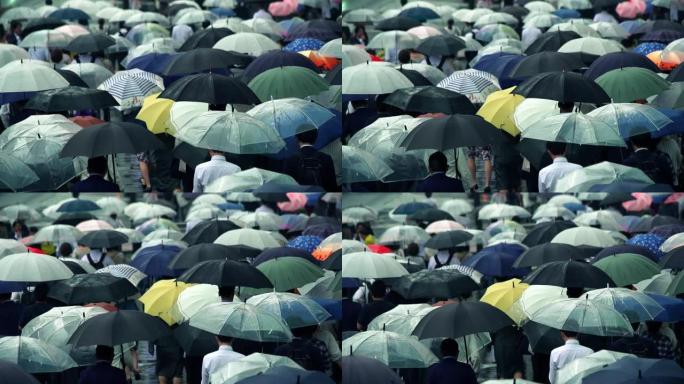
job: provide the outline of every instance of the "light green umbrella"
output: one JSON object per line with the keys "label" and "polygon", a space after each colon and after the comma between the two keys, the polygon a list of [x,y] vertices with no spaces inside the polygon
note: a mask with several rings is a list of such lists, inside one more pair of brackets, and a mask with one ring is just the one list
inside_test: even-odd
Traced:
{"label": "light green umbrella", "polygon": [[608,306],[591,301],[584,297],[576,299],[571,298],[553,300],[529,315],[530,320],[556,329],[572,331],[580,333],[601,336],[630,336],[633,332],[630,322],[623,314]]}
{"label": "light green umbrella", "polygon": [[388,228],[380,237],[378,242],[384,244],[398,243],[403,244],[415,243],[420,245],[425,243],[430,237],[424,229],[420,227],[412,225],[399,225]]}
{"label": "light green umbrella", "polygon": [[253,212],[239,211],[229,216],[229,219],[241,227],[256,228],[269,231],[278,231],[283,222],[282,218],[276,214],[269,212]]}
{"label": "light green umbrella", "polygon": [[283,236],[275,232],[271,232],[263,230],[259,230],[248,228],[243,228],[225,232],[214,241],[215,244],[220,244],[228,246],[238,245],[242,245],[260,249],[263,250],[269,248],[284,246]]}
{"label": "light green umbrella", "polygon": [[618,129],[622,137],[629,137],[645,133],[655,132],[673,122],[666,115],[654,108],[649,106],[636,103],[612,103],[596,109],[587,114],[588,115],[606,123]]}
{"label": "light green umbrella", "polygon": [[582,53],[600,56],[614,52],[620,52],[626,49],[619,43],[613,40],[599,38],[597,37],[585,37],[577,39],[570,40],[558,49],[558,52],[571,53]]}
{"label": "light green umbrella", "polygon": [[668,89],[662,92],[652,100],[650,104],[663,108],[679,109],[684,107],[684,82],[673,82]]}
{"label": "light green umbrella", "polygon": [[583,213],[577,216],[573,221],[576,224],[580,226],[594,227],[598,227],[605,230],[617,231],[621,231],[622,227],[619,222],[622,218],[622,216],[619,212],[611,210],[598,210],[595,211]]}
{"label": "light green umbrella", "polygon": [[73,38],[59,31],[47,30],[40,30],[38,31],[32,32],[28,35],[20,42],[19,46],[26,49],[33,48],[65,48]]}
{"label": "light green umbrella", "polygon": [[602,369],[606,366],[611,364],[625,357],[630,356],[636,357],[635,355],[606,350],[601,350],[591,354],[574,360],[562,367],[557,373],[557,380],[559,383],[572,384],[580,384],[585,376]]}
{"label": "light green umbrella", "polygon": [[278,257],[262,263],[256,266],[273,284],[275,291],[284,292],[304,285],[315,281],[324,275],[323,270],[312,263],[300,257]]}
{"label": "light green umbrella", "polygon": [[271,355],[259,353],[254,353],[235,361],[228,362],[209,377],[212,384],[234,384],[245,379],[259,374],[272,367],[285,366],[300,369],[304,369],[288,357]]}
{"label": "light green umbrella", "polygon": [[649,69],[638,67],[628,67],[611,70],[600,76],[595,80],[606,92],[614,102],[632,102],[636,100],[644,100],[649,97],[660,93],[665,90],[669,89],[670,83]]}
{"label": "light green umbrella", "polygon": [[577,246],[584,245],[598,247],[606,247],[619,244],[607,231],[591,227],[575,227],[566,229],[557,234],[551,241],[551,243],[559,243]]}
{"label": "light green umbrella", "polygon": [[239,32],[232,35],[226,36],[214,44],[213,48],[219,49],[227,51],[231,51],[248,54],[254,56],[259,56],[264,53],[273,50],[279,50],[281,46],[262,34],[251,32]]}
{"label": "light green umbrella", "polygon": [[644,256],[632,253],[621,253],[604,257],[595,262],[594,265],[609,275],[616,285],[621,287],[636,283],[645,279],[652,277],[660,272],[660,267],[654,262]]}
{"label": "light green umbrella", "polygon": [[665,309],[652,298],[645,293],[625,288],[603,288],[589,291],[584,295],[590,300],[611,307],[625,315],[631,323],[653,320],[660,313]]}
{"label": "light green umbrella", "polygon": [[360,9],[355,9],[345,14],[342,18],[342,23],[353,24],[357,24],[372,23],[378,20],[378,15],[376,11],[372,9],[364,8],[358,8]]}
{"label": "light green umbrella", "polygon": [[684,293],[684,273],[680,272],[673,278],[671,282],[668,286],[665,292],[666,295],[675,296],[680,295],[678,294]]}
{"label": "light green umbrella", "polygon": [[372,38],[366,48],[381,49],[386,51],[391,50],[396,50],[397,52],[404,49],[413,49],[417,47],[421,40],[416,36],[404,31],[385,31],[387,32],[382,32],[376,35]]}
{"label": "light green umbrella", "polygon": [[629,33],[619,24],[611,22],[596,22],[589,25],[589,27],[597,31],[602,38],[610,39],[614,39],[619,41],[628,37]]}
{"label": "light green umbrella", "polygon": [[342,93],[350,95],[388,94],[398,89],[413,87],[413,83],[403,74],[393,67],[380,64],[367,63],[363,63],[347,67],[344,67],[342,76],[345,80],[342,85]]}
{"label": "light green umbrella", "polygon": [[674,276],[669,268],[668,270],[663,270],[659,273],[649,278],[636,283],[633,285],[640,291],[665,295],[669,286],[673,282]]}
{"label": "light green umbrella", "polygon": [[8,189],[15,192],[20,189],[28,186],[40,180],[37,174],[33,170],[20,159],[10,154],[2,152],[0,155],[0,189]]}
{"label": "light green umbrella", "polygon": [[341,273],[337,273],[333,271],[325,270],[324,272],[324,276],[313,282],[298,288],[298,290],[302,295],[313,298],[340,300],[342,298],[341,293],[341,284],[342,278]]}
{"label": "light green umbrella", "polygon": [[509,219],[516,217],[523,218],[531,217],[531,214],[523,207],[501,203],[492,203],[486,205],[479,210],[478,215],[478,220],[486,220]]}
{"label": "light green umbrella", "polygon": [[306,131],[311,130],[311,127],[318,128],[336,116],[327,109],[317,103],[297,98],[285,98],[265,102],[254,107],[246,113],[251,116],[274,128],[282,138],[287,138]]}
{"label": "light green umbrella", "polygon": [[17,336],[0,337],[0,360],[11,362],[18,365],[27,372],[34,373],[61,372],[77,366],[76,362],[64,350],[36,338]]}
{"label": "light green umbrella", "polygon": [[605,161],[572,172],[564,176],[557,181],[554,192],[587,192],[593,185],[600,184],[609,184],[624,181],[636,182],[650,184],[654,183],[644,172],[639,169]]}
{"label": "light green umbrella", "polygon": [[342,183],[355,183],[382,180],[394,172],[388,164],[378,157],[371,153],[358,148],[344,145],[342,148],[342,157],[343,161],[342,168]]}
{"label": "light green umbrella", "polygon": [[291,293],[271,292],[251,297],[245,302],[271,313],[277,317],[283,319],[291,329],[320,324],[332,316],[321,306],[313,300],[307,297]]}
{"label": "light green umbrella", "polygon": [[12,239],[0,239],[0,258],[8,255],[27,252],[26,246],[22,243],[16,240]]}
{"label": "light green umbrella", "polygon": [[293,98],[302,98],[315,95],[327,90],[330,86],[323,78],[319,76],[313,71],[307,68],[296,66],[287,66],[269,69],[259,74],[248,83],[249,88],[258,96],[261,101],[266,101],[274,99]]}
{"label": "light green umbrella", "polygon": [[29,252],[9,255],[0,259],[0,281],[19,282],[35,283],[68,279],[74,275],[66,265],[56,258],[40,254]]}
{"label": "light green umbrella", "polygon": [[75,244],[83,235],[80,231],[71,225],[57,224],[51,225],[42,228],[34,235],[33,242],[38,243],[47,242],[51,242],[56,244],[67,243]]}
{"label": "light green umbrella", "polygon": [[255,168],[250,169],[238,172],[234,174],[220,177],[208,185],[205,192],[208,193],[242,192],[255,189],[264,184],[270,182],[293,185],[299,185],[291,176],[271,171]]}
{"label": "light green umbrella", "polygon": [[573,20],[572,21],[556,24],[549,28],[548,31],[552,32],[563,31],[570,31],[574,32],[578,34],[583,38],[588,37],[592,37],[599,38],[600,36],[597,32],[584,23]]}
{"label": "light green umbrella", "polygon": [[338,38],[330,41],[324,44],[318,51],[319,54],[323,56],[333,57],[337,58],[342,59],[342,39]]}
{"label": "light green umbrella", "polygon": [[0,215],[6,217],[11,220],[17,220],[17,219],[30,222],[40,220],[42,217],[40,213],[35,209],[27,205],[23,204],[11,204],[13,205],[6,206],[0,209]]}
{"label": "light green umbrella", "polygon": [[190,318],[189,322],[190,326],[212,333],[237,338],[261,342],[289,342],[293,337],[286,323],[280,318],[266,311],[245,303],[238,303],[222,302],[207,305],[198,313]]}
{"label": "light green umbrella", "polygon": [[356,224],[360,222],[371,222],[377,220],[378,216],[377,212],[372,209],[368,207],[363,207],[352,207],[346,208],[342,210],[342,223],[347,223]]}
{"label": "light green umbrella", "polygon": [[201,114],[178,130],[176,137],[180,140],[199,148],[213,149],[238,154],[255,154],[276,153],[286,145],[276,130],[269,126],[245,113],[224,111],[210,111]]}
{"label": "light green umbrella", "polygon": [[368,330],[379,331],[388,331],[397,333],[406,336],[411,336],[413,331],[420,321],[430,312],[436,308],[424,303],[422,304],[405,304],[399,305],[388,311],[374,318],[368,325]]}
{"label": "light green umbrella", "polygon": [[625,147],[626,145],[617,128],[591,116],[576,112],[571,112],[545,118],[535,123],[521,131],[521,137],[529,139],[533,139],[552,142],[560,142],[584,145],[613,146]]}
{"label": "light green umbrella", "polygon": [[365,279],[388,278],[400,277],[410,274],[401,264],[392,257],[393,255],[370,253],[372,252],[355,252],[351,253],[343,254],[342,259],[343,266],[342,269],[342,277]]}
{"label": "light green umbrella", "polygon": [[343,356],[362,356],[377,359],[391,368],[426,368],[438,361],[437,357],[424,345],[415,336],[405,336],[394,332],[384,331],[364,331],[356,334],[342,341],[342,352]]}
{"label": "light green umbrella", "polygon": [[21,333],[22,337],[29,337],[36,338],[55,346],[62,348],[68,348],[68,340],[80,325],[88,319],[101,314],[108,313],[105,309],[95,306],[90,307],[78,306],[66,306],[62,307],[56,307],[34,318],[23,327]]}

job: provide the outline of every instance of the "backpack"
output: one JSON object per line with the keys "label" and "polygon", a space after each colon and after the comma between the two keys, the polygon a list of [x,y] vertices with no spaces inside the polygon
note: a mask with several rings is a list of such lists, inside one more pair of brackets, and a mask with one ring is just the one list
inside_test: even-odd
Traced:
{"label": "backpack", "polygon": [[322,171],[323,167],[320,161],[317,157],[313,156],[311,157],[302,157],[300,162],[299,179],[300,184],[305,185],[322,185]]}
{"label": "backpack", "polygon": [[441,263],[438,257],[438,255],[434,255],[433,257],[435,262],[435,269],[441,268],[442,266],[446,266],[450,265],[450,264],[454,254],[450,253],[448,258],[444,264]]}

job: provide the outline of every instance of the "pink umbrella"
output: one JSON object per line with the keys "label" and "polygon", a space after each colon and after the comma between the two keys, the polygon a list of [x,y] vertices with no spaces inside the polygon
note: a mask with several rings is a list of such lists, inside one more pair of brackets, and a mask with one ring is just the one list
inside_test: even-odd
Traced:
{"label": "pink umbrella", "polygon": [[407,30],[407,32],[422,39],[424,39],[431,36],[441,35],[442,33],[440,31],[433,27],[429,26],[418,26]]}
{"label": "pink umbrella", "polygon": [[113,229],[112,225],[111,225],[105,221],[101,220],[97,220],[93,219],[94,220],[87,220],[80,223],[75,227],[80,231],[83,232],[95,231],[103,229]]}
{"label": "pink umbrella", "polygon": [[431,234],[457,230],[463,230],[464,226],[456,221],[450,220],[440,220],[432,223],[425,228],[426,232]]}
{"label": "pink umbrella", "polygon": [[308,200],[305,194],[301,193],[290,192],[286,193],[287,198],[288,196],[289,201],[285,202],[280,202],[277,204],[280,209],[285,212],[294,212],[302,209],[305,207]]}
{"label": "pink umbrella", "polygon": [[639,13],[641,14],[645,13],[646,9],[646,2],[642,0],[628,0],[632,3],[636,4],[637,8],[639,9]]}
{"label": "pink umbrella", "polygon": [[631,194],[636,200],[627,201],[622,203],[623,207],[626,211],[635,212],[641,212],[649,209],[653,201],[653,199],[651,195],[647,193],[636,192]]}
{"label": "pink umbrella", "polygon": [[616,13],[621,17],[627,19],[633,19],[637,17],[637,15],[641,13],[638,5],[634,3],[629,1],[619,3],[616,7]]}
{"label": "pink umbrella", "polygon": [[663,204],[673,204],[677,203],[682,199],[684,199],[684,193],[680,192],[676,193],[674,193],[669,196],[664,202]]}
{"label": "pink umbrella", "polygon": [[81,35],[90,34],[90,32],[84,27],[80,25],[73,24],[69,24],[53,29],[56,31],[61,32],[68,35],[73,38]]}
{"label": "pink umbrella", "polygon": [[296,5],[291,2],[285,1],[277,1],[269,4],[268,8],[268,12],[272,15],[278,17],[282,17],[287,16],[293,13],[296,9]]}

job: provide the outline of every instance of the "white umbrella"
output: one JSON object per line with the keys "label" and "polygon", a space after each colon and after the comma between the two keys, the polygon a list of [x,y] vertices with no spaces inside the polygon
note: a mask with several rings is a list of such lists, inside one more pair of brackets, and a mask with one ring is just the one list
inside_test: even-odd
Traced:
{"label": "white umbrella", "polygon": [[33,236],[33,242],[38,243],[47,242],[51,242],[58,245],[64,242],[74,244],[84,235],[77,229],[70,225],[56,224],[58,225],[50,225],[42,228]]}
{"label": "white umbrella", "polygon": [[513,205],[498,203],[494,203],[483,206],[478,213],[478,220],[495,220],[503,218],[507,218],[509,219],[515,217],[526,218],[532,216],[527,210],[522,207]]}
{"label": "white umbrella", "polygon": [[35,283],[68,279],[74,275],[66,265],[56,258],[46,255],[31,253],[19,253],[5,256],[0,261],[0,281],[19,282]]}
{"label": "white umbrella", "polygon": [[29,60],[12,61],[0,68],[0,92],[4,93],[21,92],[34,92],[65,87],[69,85],[67,81],[53,69]]}
{"label": "white umbrella", "polygon": [[368,325],[368,330],[383,331],[388,331],[397,333],[406,336],[411,336],[413,331],[423,317],[433,310],[437,308],[430,305],[422,303],[423,304],[406,304],[398,305],[390,310],[374,318]]}
{"label": "white umbrella", "polygon": [[601,229],[615,231],[620,231],[623,229],[619,222],[623,216],[619,212],[611,210],[599,210],[597,211],[587,212],[579,215],[573,220],[577,225],[586,226],[599,226]]}
{"label": "white umbrella", "polygon": [[330,41],[324,44],[318,51],[319,54],[323,56],[334,57],[342,60],[342,39],[338,38]]}
{"label": "white umbrella", "polygon": [[214,48],[229,51],[244,53],[254,56],[258,56],[268,51],[280,49],[280,46],[264,35],[252,32],[240,32],[227,36],[218,41],[213,47]]}
{"label": "white umbrella", "polygon": [[292,334],[286,323],[279,317],[275,316],[269,312],[258,308],[252,305],[244,303],[222,302],[204,306],[201,311],[190,318],[189,324],[194,327],[212,333],[260,342],[280,342],[292,340]]}
{"label": "white umbrella", "polygon": [[371,59],[369,54],[362,48],[357,46],[345,44],[341,46],[341,56],[343,68],[349,67],[364,63],[368,63]]}
{"label": "white umbrella", "polygon": [[196,284],[188,287],[179,294],[173,310],[178,314],[177,318],[182,318],[186,321],[201,311],[205,307],[208,305],[221,302],[217,286],[209,284]]}
{"label": "white umbrella", "polygon": [[384,94],[391,93],[398,89],[414,87],[412,82],[403,74],[393,67],[368,63],[363,63],[344,68],[342,76],[348,80],[343,82],[342,89],[342,93],[351,95],[356,94],[362,95],[375,94]]}
{"label": "white umbrella", "polygon": [[175,217],[176,211],[169,207],[163,205],[157,204],[148,204],[135,211],[135,214],[131,218],[136,222],[141,222],[152,218],[156,218],[164,216]]}
{"label": "white umbrella", "polygon": [[111,265],[97,270],[95,273],[106,273],[116,277],[124,278],[128,280],[132,284],[137,287],[140,282],[148,276],[136,268],[132,266],[124,264],[119,264],[117,265]]}
{"label": "white umbrella", "polygon": [[269,19],[261,18],[252,18],[254,19],[245,20],[241,22],[251,28],[253,32],[263,34],[277,40],[281,37],[287,33],[287,32],[281,25],[274,21]]}
{"label": "white umbrella", "polygon": [[96,204],[100,206],[105,213],[110,214],[115,213],[117,214],[121,214],[126,206],[126,202],[121,199],[122,198],[116,197],[111,197],[103,197],[97,200],[96,199]]}
{"label": "white umbrella", "polygon": [[61,372],[77,366],[76,362],[63,350],[36,338],[17,336],[7,336],[0,339],[0,360],[11,362],[18,365],[27,372],[34,373]]}
{"label": "white umbrella", "polygon": [[379,238],[378,242],[382,244],[392,243],[407,244],[411,243],[424,244],[430,237],[424,229],[420,227],[412,225],[401,225],[388,228]]}
{"label": "white umbrella", "polygon": [[146,23],[156,23],[166,27],[170,25],[168,18],[163,15],[159,13],[153,12],[139,12],[132,15],[125,20],[125,25],[131,27],[139,24]]}
{"label": "white umbrella", "polygon": [[258,375],[263,372],[272,367],[283,366],[299,369],[304,369],[288,357],[271,355],[258,353],[254,353],[238,360],[229,362],[224,365],[210,376],[210,382],[218,384],[235,384],[247,378]]}
{"label": "white umbrella", "polygon": [[559,383],[570,384],[581,384],[584,377],[594,372],[596,372],[613,363],[625,357],[629,356],[636,357],[635,355],[606,350],[601,350],[592,354],[574,360],[562,367],[557,373],[557,380]]}
{"label": "white umbrella", "polygon": [[575,246],[585,245],[589,246],[602,247],[616,245],[619,243],[608,232],[597,228],[589,227],[575,227],[566,229],[557,234],[551,241],[551,243],[558,243],[567,244]]}
{"label": "white umbrella", "polygon": [[[215,180],[206,187],[205,193],[242,192],[255,189],[264,184],[270,182],[292,185],[299,185],[291,176],[257,168],[250,168],[250,169],[238,172],[231,175],[223,176]],[[248,200],[236,200],[239,201],[260,201],[251,194],[247,195],[243,194],[239,198]],[[228,201],[232,199],[227,196]]]}
{"label": "white umbrella", "polygon": [[550,13],[555,11],[556,9],[553,5],[545,1],[532,1],[525,3],[524,7],[531,11],[544,12]]}
{"label": "white umbrella", "polygon": [[620,43],[613,40],[597,38],[598,37],[585,37],[577,39],[570,40],[558,49],[558,52],[573,53],[577,52],[601,56],[608,53],[625,51],[625,48]]}
{"label": "white umbrella", "polygon": [[0,209],[0,215],[12,220],[35,221],[39,220],[42,216],[37,210],[24,204],[13,204]]}
{"label": "white umbrella", "polygon": [[413,49],[417,47],[420,42],[419,38],[404,31],[387,31],[378,34],[372,38],[367,46],[368,48],[377,49],[390,50],[394,49],[398,51],[404,49]]}
{"label": "white umbrella", "polygon": [[473,206],[468,200],[464,199],[452,199],[448,200],[441,204],[440,209],[441,209],[449,213],[454,217],[467,214],[473,210]]}
{"label": "white umbrella", "polygon": [[655,275],[650,278],[641,281],[634,284],[635,287],[640,291],[659,294],[663,295],[667,294],[668,288],[674,279],[674,275],[670,269],[666,269]]}
{"label": "white umbrella", "polygon": [[364,331],[356,334],[348,338],[343,340],[342,351],[343,356],[349,356],[349,355],[370,357],[380,361],[391,368],[425,368],[430,366],[438,361],[437,357],[424,345],[415,336],[404,336],[394,332],[382,331]]}
{"label": "white umbrella", "polygon": [[148,243],[154,240],[180,240],[183,238],[184,234],[178,231],[171,229],[156,229],[145,236],[142,240],[143,243]]}
{"label": "white umbrella", "polygon": [[574,218],[576,216],[570,210],[561,206],[560,207],[549,203],[541,205],[536,209],[532,218],[533,220],[537,220],[545,218],[562,218],[565,220],[569,220]]}
{"label": "white umbrella", "polygon": [[552,301],[559,299],[569,298],[566,293],[567,289],[562,287],[543,285],[530,285],[523,293],[517,303],[515,308],[521,311],[526,317],[542,308]]}
{"label": "white umbrella", "polygon": [[378,214],[372,209],[368,207],[351,207],[342,210],[342,223],[347,223],[356,224],[360,222],[371,222],[377,220]]}
{"label": "white umbrella", "polygon": [[342,276],[346,277],[364,279],[387,278],[400,277],[409,274],[407,270],[397,261],[393,258],[393,254],[386,254],[382,255],[369,252],[356,252],[352,253],[343,254],[342,259]]}
{"label": "white umbrella", "polygon": [[589,27],[597,31],[602,38],[611,39],[621,40],[629,36],[629,32],[626,31],[621,25],[610,22],[596,22],[589,25]]}
{"label": "white umbrella", "polygon": [[425,228],[425,232],[429,234],[434,234],[444,232],[458,230],[462,230],[466,228],[460,223],[455,221],[449,220],[440,220],[434,222],[430,224]]}
{"label": "white umbrella", "polygon": [[248,246],[262,250],[270,248],[283,246],[286,242],[282,236],[277,233],[263,230],[259,230],[248,228],[243,228],[225,232],[214,241],[215,244],[220,244],[229,246],[234,245],[243,245]]}
{"label": "white umbrella", "polygon": [[73,63],[63,67],[62,69],[76,73],[90,88],[96,88],[103,82],[113,76],[113,74],[110,70],[99,64],[93,63]]}
{"label": "white umbrella", "polygon": [[0,68],[10,62],[17,60],[24,60],[29,59],[29,55],[26,50],[15,45],[2,43],[4,44],[0,44]]}
{"label": "white umbrella", "polygon": [[229,17],[231,18],[220,19],[212,23],[212,27],[217,28],[226,28],[236,33],[243,32],[252,33],[254,32],[248,25],[244,24],[240,18],[234,17]]}
{"label": "white umbrella", "polygon": [[530,314],[529,318],[533,321],[556,329],[572,331],[580,333],[601,336],[630,336],[634,332],[628,319],[623,314],[608,306],[599,304],[582,297],[578,299],[569,298],[567,299],[558,299],[548,303],[534,312]]}
{"label": "white umbrella", "polygon": [[218,20],[218,16],[213,13],[209,11],[201,10],[191,10],[181,15],[174,20],[174,24],[178,25],[181,24],[200,24],[206,22],[213,22]]}
{"label": "white umbrella", "polygon": [[592,37],[599,38],[600,36],[597,32],[584,23],[571,20],[572,21],[556,24],[548,29],[549,32],[566,31],[571,31],[576,33],[583,37]]}
{"label": "white umbrella", "polygon": [[27,252],[27,248],[24,244],[16,240],[12,239],[0,239],[0,258],[4,257],[8,255]]}
{"label": "white umbrella", "polygon": [[521,132],[545,118],[561,114],[556,101],[544,99],[526,98],[516,107],[513,117],[516,126]]}
{"label": "white umbrella", "polygon": [[654,183],[644,172],[639,169],[605,161],[572,172],[564,176],[557,181],[554,192],[584,192],[596,184],[609,184],[621,181],[629,181],[650,184]]}

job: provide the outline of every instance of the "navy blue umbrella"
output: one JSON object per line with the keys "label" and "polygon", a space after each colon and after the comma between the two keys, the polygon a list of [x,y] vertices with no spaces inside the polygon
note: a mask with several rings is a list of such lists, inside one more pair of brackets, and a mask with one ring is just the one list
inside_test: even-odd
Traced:
{"label": "navy blue umbrella", "polygon": [[74,8],[62,8],[50,13],[48,17],[61,20],[79,20],[77,21],[85,20],[89,20],[90,16],[82,10]]}
{"label": "navy blue umbrella", "polygon": [[214,14],[218,16],[220,17],[218,18],[225,18],[237,16],[234,10],[227,8],[211,8],[209,11]]}
{"label": "navy blue umbrella", "polygon": [[226,202],[228,203],[224,203],[217,205],[218,208],[224,210],[224,211],[231,210],[237,210],[241,211],[245,209],[244,205],[240,203]]}
{"label": "navy blue umbrella", "polygon": [[684,37],[684,32],[666,29],[661,30],[652,31],[642,36],[639,40],[643,42],[658,42],[667,44],[673,41]]}
{"label": "navy blue umbrella", "polygon": [[318,298],[313,298],[313,300],[323,307],[327,311],[331,314],[332,318],[336,320],[341,320],[343,315],[342,308],[342,304],[341,300],[330,299]]}
{"label": "navy blue umbrella", "polygon": [[0,281],[0,293],[6,293],[19,292],[23,291],[26,287],[26,283],[18,282],[8,282]]}
{"label": "navy blue umbrella", "polygon": [[314,38],[326,42],[341,37],[342,33],[341,25],[334,21],[330,20],[312,20],[301,23],[291,28],[285,40],[287,42],[293,41],[299,38]]}
{"label": "navy blue umbrella", "polygon": [[282,384],[286,383],[309,384],[334,384],[335,382],[323,372],[298,369],[287,366],[276,366],[270,368],[263,372],[254,376],[238,381],[237,384]]}
{"label": "navy blue umbrella", "polygon": [[80,199],[76,199],[74,200],[68,201],[59,206],[56,212],[82,212],[99,210],[102,208],[94,202],[90,200]]}
{"label": "navy blue umbrella", "polygon": [[676,234],[684,232],[684,224],[664,224],[666,225],[655,226],[649,233],[655,234],[664,238],[668,238]]}
{"label": "navy blue umbrella", "polygon": [[683,299],[652,293],[646,293],[660,305],[665,310],[661,312],[654,318],[655,321],[666,322],[676,322],[684,320],[684,301]]}
{"label": "navy blue umbrella", "polygon": [[393,213],[397,215],[410,215],[424,209],[431,209],[435,206],[425,203],[419,202],[410,202],[412,203],[407,203],[399,205],[394,211]]}
{"label": "navy blue umbrella", "polygon": [[169,268],[169,264],[182,249],[180,247],[162,244],[143,248],[136,252],[131,260],[130,265],[136,268],[151,277],[178,276],[177,272]]}
{"label": "navy blue umbrella", "polygon": [[499,79],[510,77],[508,75],[525,56],[504,52],[484,56],[480,59],[473,68],[479,70],[490,73]]}
{"label": "navy blue umbrella", "polygon": [[571,9],[562,8],[553,12],[553,14],[564,19],[566,19],[581,18],[581,14],[577,10]]}
{"label": "navy blue umbrella", "polygon": [[268,248],[263,251],[253,260],[252,265],[256,266],[267,261],[278,258],[283,257],[299,257],[317,265],[318,265],[318,261],[310,253],[305,250],[297,248],[287,247],[275,247],[273,248]]}
{"label": "navy blue umbrella", "polygon": [[325,238],[335,233],[339,232],[340,227],[332,224],[319,224],[317,225],[310,226],[304,229],[301,235],[310,236],[314,236],[322,238]]}
{"label": "navy blue umbrella", "polygon": [[599,192],[614,193],[623,192],[627,193],[638,192],[659,192],[668,193],[675,192],[671,186],[664,184],[649,184],[638,182],[625,181],[621,182],[617,182],[608,184],[598,184],[592,185],[587,192]]}
{"label": "navy blue umbrella", "polygon": [[[680,110],[671,109],[663,108],[658,108],[658,112],[659,111],[667,116],[673,122],[669,124],[657,131],[651,133],[652,137],[657,138],[672,134],[683,133],[684,131],[684,111]],[[684,75],[682,79],[684,82]],[[676,79],[670,81],[677,81]]]}
{"label": "navy blue umbrella", "polygon": [[602,368],[598,371],[586,376],[582,380],[582,384],[606,384],[604,383],[619,384],[635,383],[644,384],[657,384],[680,383],[684,382],[684,369],[677,364],[674,360],[664,359],[648,359],[628,356]]}
{"label": "navy blue umbrella", "polygon": [[657,66],[645,56],[634,52],[623,51],[621,52],[615,52],[606,54],[600,57],[592,63],[584,74],[584,76],[592,80],[594,80],[605,73],[615,69],[630,67],[639,67],[658,72]]}
{"label": "navy blue umbrella", "polygon": [[548,222],[536,224],[534,228],[529,232],[523,240],[522,243],[529,247],[550,242],[556,235],[566,229],[577,227],[572,221],[555,221],[553,222]]}
{"label": "navy blue umbrella", "polygon": [[525,247],[515,244],[497,244],[497,245],[486,247],[479,252],[465,260],[463,264],[469,266],[482,273],[489,276],[512,277],[522,277],[528,272],[528,268],[513,268],[513,265],[521,254],[525,251]]}
{"label": "navy blue umbrella", "polygon": [[126,69],[130,70],[135,68],[157,74],[161,74],[168,64],[175,56],[180,55],[177,53],[158,53],[154,52],[134,58],[126,64]]}
{"label": "navy blue umbrella", "polygon": [[248,81],[260,74],[270,69],[287,66],[297,66],[306,68],[318,73],[319,69],[313,64],[313,62],[301,54],[294,52],[275,50],[277,51],[270,51],[261,55],[249,64],[246,68],[243,74],[244,78]]}
{"label": "navy blue umbrella", "polygon": [[[330,119],[318,128],[318,135],[313,147],[319,150],[342,136],[342,121],[341,114],[338,110],[331,109],[330,111],[336,116]],[[299,145],[295,135],[284,139],[286,146],[279,152],[268,157],[276,159],[285,159],[293,156],[299,152]],[[290,192],[294,191],[291,187],[288,191]]]}
{"label": "navy blue umbrella", "polygon": [[648,249],[644,247],[638,245],[624,244],[612,246],[603,249],[595,255],[595,260],[599,260],[605,257],[623,253],[632,253],[641,255],[655,262],[658,262],[658,258]]}
{"label": "navy blue umbrella", "polygon": [[423,22],[432,19],[436,19],[440,18],[439,14],[431,9],[423,7],[412,7],[403,10],[397,15],[410,18]]}

